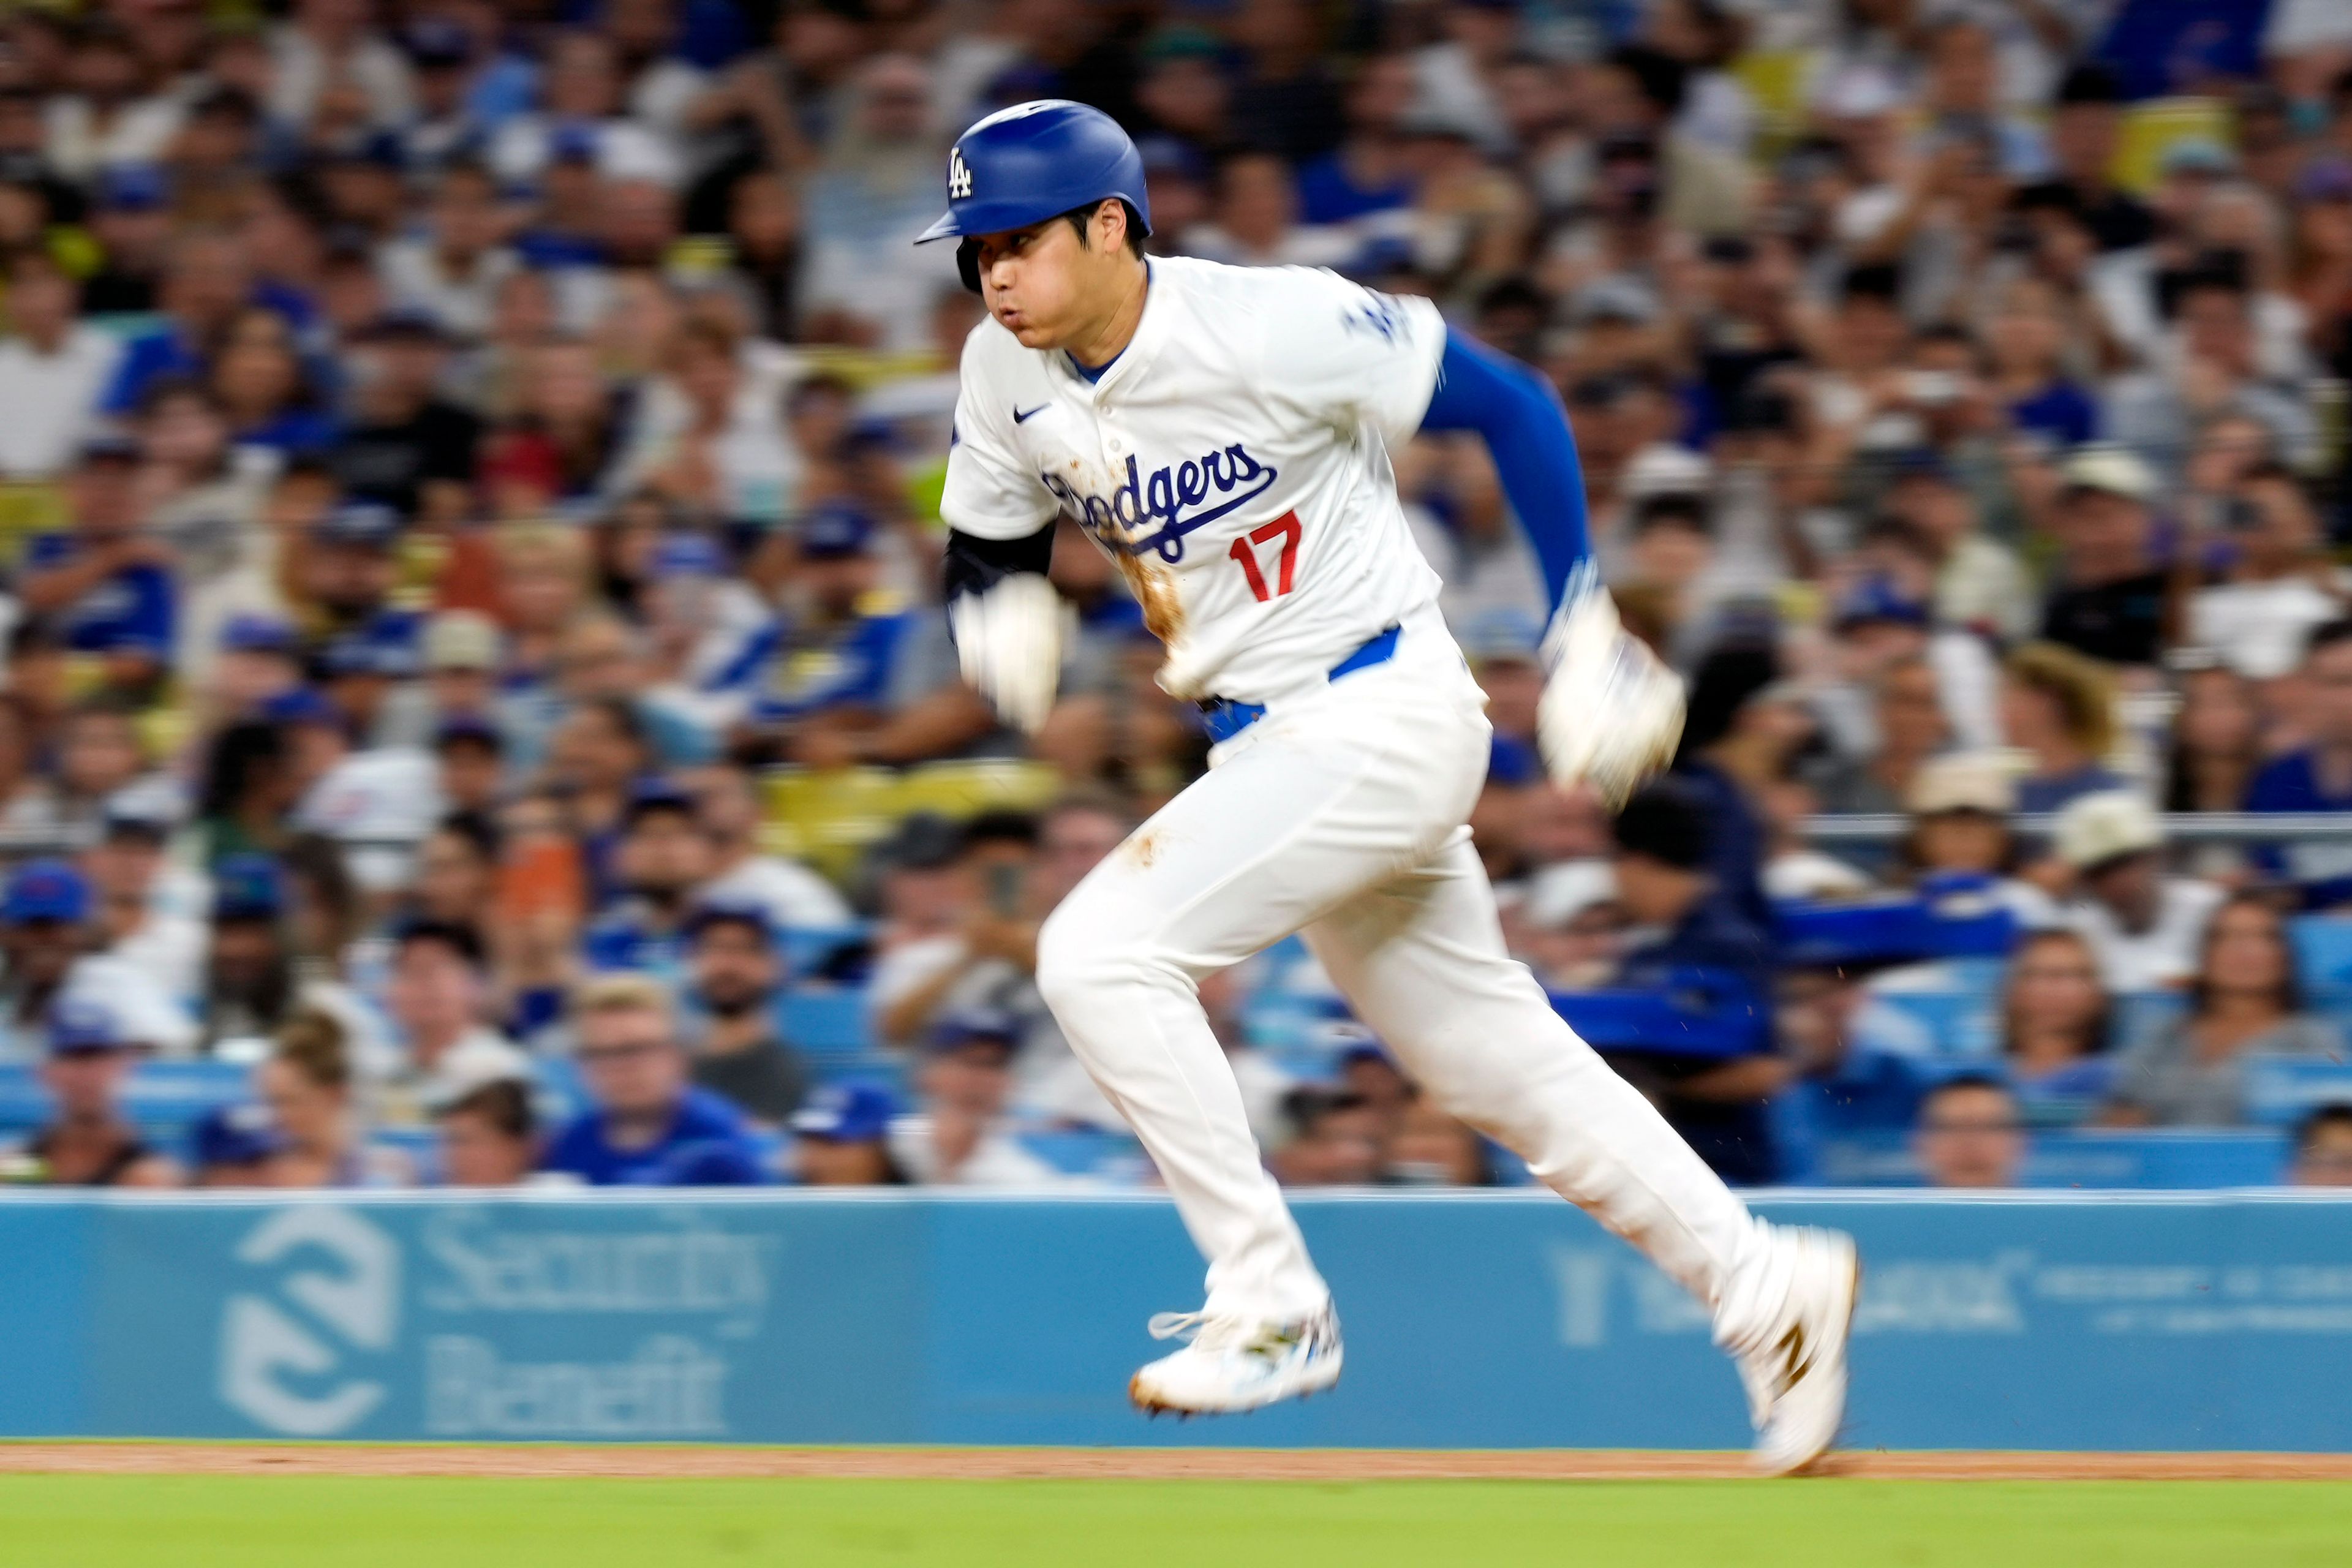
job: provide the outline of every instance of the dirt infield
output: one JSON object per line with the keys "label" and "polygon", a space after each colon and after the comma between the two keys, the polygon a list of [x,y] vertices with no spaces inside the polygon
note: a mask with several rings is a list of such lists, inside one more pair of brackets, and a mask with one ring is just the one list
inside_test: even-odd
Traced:
{"label": "dirt infield", "polygon": [[[1745,1474],[1742,1456],[1732,1453],[1582,1450],[1438,1451],[1312,1449],[834,1448],[614,1446],[0,1442],[0,1473],[65,1473],[553,1478],[736,1478],[1271,1479],[1324,1482],[1411,1479],[1611,1480],[1738,1478]],[[2352,1455],[2234,1453],[2134,1454],[1874,1451],[1840,1455],[1827,1473],[1854,1479],[2352,1479]]]}

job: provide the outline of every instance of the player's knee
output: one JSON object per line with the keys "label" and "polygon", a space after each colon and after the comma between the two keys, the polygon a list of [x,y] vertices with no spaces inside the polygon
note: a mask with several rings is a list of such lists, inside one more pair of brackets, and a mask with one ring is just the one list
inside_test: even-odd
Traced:
{"label": "player's knee", "polygon": [[1044,922],[1037,940],[1035,980],[1040,994],[1057,1014],[1081,1008],[1144,981],[1148,973],[1147,956],[1133,939],[1122,935],[1108,921],[1088,918],[1077,900],[1066,902]]}

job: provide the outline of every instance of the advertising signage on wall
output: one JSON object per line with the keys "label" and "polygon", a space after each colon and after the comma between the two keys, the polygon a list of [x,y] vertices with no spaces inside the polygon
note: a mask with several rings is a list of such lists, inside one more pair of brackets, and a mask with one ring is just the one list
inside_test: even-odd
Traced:
{"label": "advertising signage on wall", "polygon": [[[1223,1425],[1150,1426],[1125,1406],[1124,1377],[1150,1349],[1143,1320],[1197,1293],[1197,1265],[1171,1209],[1153,1199],[767,1195],[292,1198],[10,1196],[0,1204],[0,1238],[15,1288],[0,1296],[0,1434],[372,1439],[1738,1447],[1745,1437],[1741,1396],[1696,1305],[1572,1209],[1533,1195],[1310,1197],[1299,1209],[1348,1325],[1349,1378],[1331,1399]],[[2090,1195],[1969,1202],[1908,1196],[1767,1199],[1765,1212],[1853,1229],[1870,1267],[1856,1336],[1853,1441],[1893,1447],[2341,1449],[2352,1446],[2352,1420],[2331,1393],[2352,1376],[2352,1205],[2278,1194]]]}

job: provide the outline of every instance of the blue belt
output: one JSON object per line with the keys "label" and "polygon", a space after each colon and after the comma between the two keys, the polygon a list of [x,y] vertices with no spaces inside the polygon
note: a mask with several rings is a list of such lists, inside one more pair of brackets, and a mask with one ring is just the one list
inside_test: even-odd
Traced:
{"label": "blue belt", "polygon": [[[1214,743],[1230,741],[1266,713],[1265,705],[1219,699],[1199,702],[1204,729]],[[1333,679],[1387,662],[1393,657],[1400,635],[1400,626],[1391,626],[1366,641],[1329,670],[1327,679]]]}

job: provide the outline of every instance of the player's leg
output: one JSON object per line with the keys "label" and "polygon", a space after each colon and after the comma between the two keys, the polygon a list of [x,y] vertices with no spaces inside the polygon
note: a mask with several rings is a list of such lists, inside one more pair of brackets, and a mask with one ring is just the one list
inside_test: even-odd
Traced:
{"label": "player's leg", "polygon": [[[1213,1324],[1276,1327],[1320,1321],[1329,1297],[1250,1134],[1238,1087],[1196,998],[1198,978],[1256,952],[1356,893],[1427,858],[1460,818],[1482,750],[1465,771],[1460,757],[1476,739],[1477,717],[1445,710],[1453,694],[1373,670],[1349,679],[1307,712],[1266,719],[1089,874],[1047,921],[1039,939],[1038,984],[1080,1060],[1145,1144],[1210,1267],[1204,1317]],[[1455,739],[1459,746],[1432,745],[1430,725]]]}
{"label": "player's leg", "polygon": [[[1759,1459],[1775,1469],[1810,1461],[1833,1438],[1843,1394],[1843,1341],[1853,1282],[1849,1244],[1762,1224],[1682,1140],[1654,1106],[1609,1068],[1559,1015],[1528,968],[1507,956],[1488,882],[1465,830],[1427,863],[1352,900],[1307,930],[1307,941],[1357,1012],[1442,1107],[1520,1154],[1537,1177],[1633,1243],[1711,1310],[1717,1342],[1740,1358],[1765,1439]],[[1801,1318],[1798,1345],[1831,1352],[1801,1403],[1777,1406],[1775,1379],[1791,1358],[1779,1347]]]}

